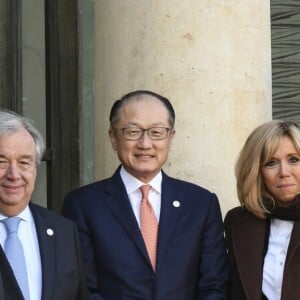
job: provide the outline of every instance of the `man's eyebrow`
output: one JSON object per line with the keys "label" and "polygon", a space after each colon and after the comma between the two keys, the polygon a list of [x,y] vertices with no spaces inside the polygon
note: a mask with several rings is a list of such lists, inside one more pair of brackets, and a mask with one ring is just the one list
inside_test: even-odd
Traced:
{"label": "man's eyebrow", "polygon": [[[33,155],[29,154],[25,154],[19,157],[22,159],[34,160],[34,159]],[[0,158],[7,158],[7,156],[3,154],[0,153]]]}
{"label": "man's eyebrow", "polygon": [[34,160],[33,155],[28,154],[24,154],[26,155],[23,155],[19,158],[24,159]]}

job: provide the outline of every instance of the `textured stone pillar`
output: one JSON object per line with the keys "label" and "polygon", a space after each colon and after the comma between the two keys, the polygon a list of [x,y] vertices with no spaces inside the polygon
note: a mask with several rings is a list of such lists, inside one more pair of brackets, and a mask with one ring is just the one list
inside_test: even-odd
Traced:
{"label": "textured stone pillar", "polygon": [[159,1],[114,0],[106,1],[95,0],[95,45],[96,49],[95,66],[95,100],[96,177],[100,179],[110,175],[118,164],[118,160],[110,145],[108,135],[108,115],[112,102],[126,92],[137,89],[149,89],[162,94],[171,99],[177,114],[176,127],[177,131],[172,151],[165,169],[168,174],[199,184],[217,193],[224,213],[231,207],[237,204],[234,173],[234,163],[241,146],[252,129],[262,122],[271,119],[271,60],[270,37],[270,1],[250,0],[229,0],[225,1],[213,0]]}

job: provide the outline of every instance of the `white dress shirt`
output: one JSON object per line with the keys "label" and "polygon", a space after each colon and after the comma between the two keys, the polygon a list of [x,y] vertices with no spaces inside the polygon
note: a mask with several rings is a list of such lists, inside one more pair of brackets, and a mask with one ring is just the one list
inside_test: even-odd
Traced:
{"label": "white dress shirt", "polygon": [[[18,215],[21,219],[18,231],[18,236],[21,241],[23,247],[27,269],[27,272],[29,284],[30,300],[41,300],[42,284],[42,269],[41,264],[39,247],[37,235],[34,220],[30,210],[28,206]],[[4,224],[0,221],[0,244],[4,250],[4,246],[7,234]],[[5,215],[0,214],[0,220],[7,218]]]}
{"label": "white dress shirt", "polygon": [[[125,186],[130,202],[132,208],[137,221],[140,227],[140,204],[142,197],[141,191],[139,186],[146,185],[130,174],[122,167],[121,168],[120,175]],[[151,181],[147,183],[152,187],[149,192],[149,201],[151,204],[156,217],[159,223],[161,204],[161,192],[162,174],[160,171]]]}
{"label": "white dress shirt", "polygon": [[286,257],[294,222],[290,221],[285,221],[277,219],[272,219],[271,221],[268,248],[264,261],[262,290],[266,297],[270,300],[280,300],[282,287],[283,274]]}

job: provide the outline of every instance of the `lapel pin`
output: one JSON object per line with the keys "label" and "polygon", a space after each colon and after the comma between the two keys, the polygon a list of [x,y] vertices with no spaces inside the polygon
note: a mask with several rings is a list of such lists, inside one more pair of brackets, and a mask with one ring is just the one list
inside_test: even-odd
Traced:
{"label": "lapel pin", "polygon": [[46,230],[47,234],[47,235],[52,236],[54,235],[54,231],[50,228],[49,228]]}
{"label": "lapel pin", "polygon": [[173,200],[173,207],[177,208],[181,206],[179,205],[181,205],[179,201],[175,200],[174,202]]}

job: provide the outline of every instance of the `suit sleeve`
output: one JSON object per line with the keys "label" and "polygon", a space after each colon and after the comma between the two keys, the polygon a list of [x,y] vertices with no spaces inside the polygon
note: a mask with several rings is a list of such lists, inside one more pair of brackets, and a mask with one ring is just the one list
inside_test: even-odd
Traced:
{"label": "suit sleeve", "polygon": [[[230,269],[230,273],[228,287],[228,299],[245,299],[247,298],[243,287],[237,266],[233,245],[232,234],[231,229],[233,225],[232,221],[235,219],[236,212],[238,212],[239,214],[240,208],[235,208],[237,209],[233,209],[226,214],[224,221],[225,233],[225,237],[227,245],[229,258]],[[236,226],[240,226],[237,223]]]}
{"label": "suit sleeve", "polygon": [[201,257],[199,267],[199,274],[198,293],[194,300],[216,300],[227,299],[228,264],[228,260],[224,237],[224,230],[221,213],[218,200],[216,195],[212,194],[208,215],[205,224],[202,242]]}
{"label": "suit sleeve", "polygon": [[89,291],[91,300],[105,300],[97,289],[98,285],[98,279],[97,274],[95,269],[94,258],[94,252],[90,234],[78,202],[69,195],[67,195],[64,201],[62,209],[62,215],[72,220],[77,226],[79,232],[81,248],[85,273]]}
{"label": "suit sleeve", "polygon": [[88,290],[87,290],[85,274],[82,260],[82,256],[80,242],[77,229],[74,224],[74,232],[75,242],[78,260],[79,280],[80,280],[79,284],[79,288],[77,298],[77,300],[89,299],[88,294]]}

